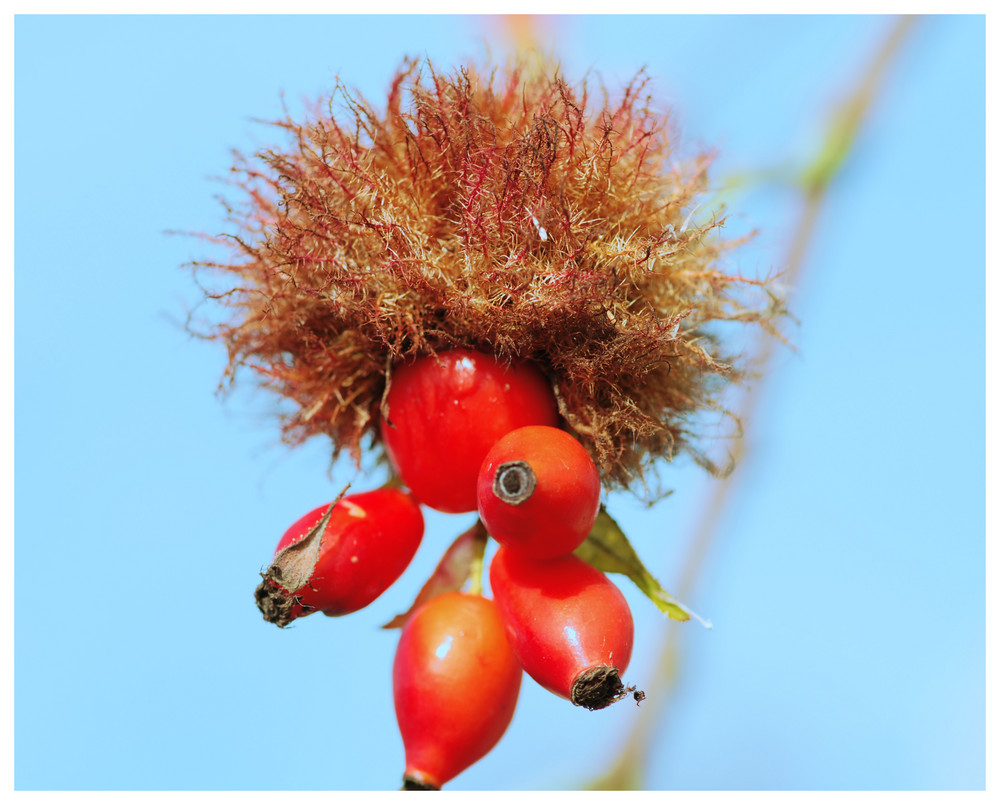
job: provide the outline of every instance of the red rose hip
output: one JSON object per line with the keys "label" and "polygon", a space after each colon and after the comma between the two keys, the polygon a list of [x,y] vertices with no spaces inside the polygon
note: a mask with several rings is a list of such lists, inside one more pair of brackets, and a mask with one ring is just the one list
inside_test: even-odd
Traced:
{"label": "red rose hip", "polygon": [[418,609],[407,623],[401,635],[393,664],[393,691],[396,714],[405,750],[404,789],[438,789],[487,754],[500,740],[513,718],[523,673],[512,650],[493,601],[477,595],[454,592],[437,596]]}
{"label": "red rose hip", "polygon": [[620,679],[631,658],[634,629],[632,616],[624,596],[604,574],[574,555],[547,560],[533,560],[502,546],[491,561],[490,580],[494,599],[515,653],[524,669],[535,681],[550,691],[588,709],[601,709],[628,694]]}
{"label": "red rose hip", "polygon": [[488,533],[504,546],[535,559],[553,558],[571,553],[586,539],[596,519],[600,504],[601,482],[596,466],[584,447],[567,432],[549,426],[527,426],[513,431],[500,438],[488,452],[479,472],[477,487],[478,511]]}
{"label": "red rose hip", "polygon": [[419,505],[411,495],[399,489],[386,488],[344,496],[337,503],[318,507],[301,518],[287,530],[277,545],[274,558],[255,594],[263,618],[283,628],[294,619],[319,611],[331,616],[348,614],[367,606],[396,581],[410,563],[422,539],[425,524]]}
{"label": "red rose hip", "polygon": [[422,503],[441,512],[456,513],[476,511],[476,480],[482,461],[491,446],[503,435],[524,425],[557,425],[558,412],[554,394],[544,374],[531,363],[519,362],[509,366],[490,354],[454,348],[436,355],[427,355],[394,368],[386,400],[387,417],[381,419],[381,435],[389,457],[404,483]]}

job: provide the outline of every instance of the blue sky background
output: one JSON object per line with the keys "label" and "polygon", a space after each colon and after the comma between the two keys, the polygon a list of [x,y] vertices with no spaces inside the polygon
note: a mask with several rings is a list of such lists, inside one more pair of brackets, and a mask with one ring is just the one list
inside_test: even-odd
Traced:
{"label": "blue sky background", "polygon": [[[508,48],[502,27],[484,17],[21,17],[15,22],[15,787],[23,789],[394,789],[404,763],[389,691],[395,635],[377,627],[406,606],[445,546],[470,518],[432,515],[419,556],[395,587],[371,607],[346,619],[308,618],[284,632],[262,622],[251,595],[284,527],[355,479],[348,465],[329,470],[323,442],[290,451],[279,442],[268,398],[250,392],[214,397],[225,359],[221,345],[190,340],[181,324],[197,293],[182,263],[206,255],[203,245],[164,230],[222,230],[214,176],[227,172],[231,147],[246,151],[282,141],[251,118],[269,118],[331,88],[335,75],[377,101],[404,55],[428,56],[443,67]],[[636,651],[627,678],[656,695],[650,676],[666,628],[685,629],[678,684],[654,736],[646,786],[661,789],[965,789],[985,786],[985,26],[983,17],[936,17],[920,21],[831,197],[791,306],[801,325],[792,332],[798,350],[780,352],[718,535],[689,603],[715,625],[672,627],[623,579],[637,623]],[[544,28],[571,81],[591,69],[616,88],[645,64],[689,146],[718,146],[714,178],[806,159],[831,111],[893,24],[885,17],[605,17],[550,18]],[[572,789],[605,767],[641,712],[628,702],[595,714],[573,708],[526,679],[513,725],[499,746],[448,788]],[[607,501],[647,563],[668,588],[676,585],[693,528],[716,481],[682,460],[664,473],[675,494],[650,511],[620,496]],[[793,194],[770,186],[734,199],[732,227],[759,226],[760,237],[737,256],[740,271],[763,274],[780,266],[797,211]]]}

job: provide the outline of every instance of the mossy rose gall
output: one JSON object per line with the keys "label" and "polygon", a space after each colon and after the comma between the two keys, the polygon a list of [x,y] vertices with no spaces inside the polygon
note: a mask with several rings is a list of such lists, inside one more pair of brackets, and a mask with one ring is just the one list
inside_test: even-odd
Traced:
{"label": "mossy rose gall", "polygon": [[[215,241],[233,248],[232,257],[193,264],[209,302],[197,314],[226,313],[221,321],[190,321],[193,331],[224,341],[230,358],[227,380],[248,377],[281,396],[283,436],[293,444],[320,433],[329,437],[333,458],[346,448],[358,462],[366,448],[382,449],[386,389],[401,381],[398,368],[457,347],[485,353],[506,366],[532,363],[543,372],[557,400],[561,421],[593,457],[606,488],[646,489],[643,474],[685,450],[710,467],[699,426],[706,411],[719,411],[727,382],[741,377],[739,354],[718,324],[758,322],[765,327],[782,313],[774,287],[731,272],[724,261],[732,245],[719,238],[723,218],[703,203],[711,158],[683,150],[648,94],[649,79],[641,74],[619,91],[567,81],[557,70],[523,66],[446,71],[411,61],[394,78],[384,105],[377,106],[341,88],[301,117],[275,121],[286,142],[236,162],[232,175],[244,198],[225,201],[232,229]],[[449,511],[475,509],[474,492],[443,504]]]}

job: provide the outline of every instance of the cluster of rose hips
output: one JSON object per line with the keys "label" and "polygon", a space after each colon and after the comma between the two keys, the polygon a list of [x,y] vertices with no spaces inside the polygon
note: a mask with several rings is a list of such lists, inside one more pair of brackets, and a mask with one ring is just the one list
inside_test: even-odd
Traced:
{"label": "cluster of rose hips", "polygon": [[492,750],[512,720],[524,670],[547,690],[589,709],[600,709],[634,691],[621,683],[632,653],[633,619],[624,596],[603,573],[573,554],[592,530],[600,508],[601,480],[585,447],[560,427],[554,391],[542,372],[530,363],[505,364],[490,354],[454,349],[395,367],[385,401],[380,433],[390,459],[407,491],[393,486],[343,497],[304,516],[285,533],[257,592],[258,605],[267,620],[281,626],[314,611],[340,616],[368,606],[402,574],[418,549],[425,529],[420,504],[448,514],[477,511],[486,532],[500,544],[488,566],[492,600],[477,592],[444,591],[417,606],[405,622],[395,656],[393,678],[395,708],[405,750],[404,788],[439,788]]}

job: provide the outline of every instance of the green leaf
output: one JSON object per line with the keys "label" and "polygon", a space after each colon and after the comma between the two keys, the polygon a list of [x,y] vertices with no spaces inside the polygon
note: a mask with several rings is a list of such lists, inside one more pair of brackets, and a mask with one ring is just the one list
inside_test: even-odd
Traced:
{"label": "green leaf", "polygon": [[711,623],[669,594],[643,564],[621,528],[602,506],[592,531],[585,541],[575,552],[577,556],[603,572],[625,575],[663,612],[673,620],[686,621],[693,618],[707,628],[712,628]]}

